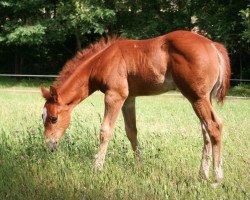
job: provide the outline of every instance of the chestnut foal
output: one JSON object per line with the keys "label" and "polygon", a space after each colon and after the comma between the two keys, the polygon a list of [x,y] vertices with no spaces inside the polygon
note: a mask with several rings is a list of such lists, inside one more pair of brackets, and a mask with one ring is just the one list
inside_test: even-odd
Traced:
{"label": "chestnut foal", "polygon": [[204,142],[200,171],[200,173],[204,178],[208,178],[209,174],[210,158],[213,154],[213,162],[215,177],[218,184],[223,179],[222,162],[222,122],[212,107],[211,98],[213,94],[217,97],[218,102],[223,102],[229,87],[230,73],[230,64],[227,52],[223,45],[214,42],[204,37],[194,33],[186,31],[176,31],[162,36],[146,40],[130,40],[118,38],[111,38],[107,40],[102,39],[97,43],[92,45],[78,53],[75,57],[67,62],[55,83],[48,90],[43,87],[41,89],[43,96],[46,100],[43,111],[43,118],[45,129],[45,134],[46,142],[50,150],[55,150],[70,122],[70,115],[73,108],[83,100],[97,90],[102,91],[105,95],[105,108],[104,117],[100,132],[100,147],[99,151],[95,157],[95,168],[102,169],[108,145],[113,133],[115,122],[121,109],[124,117],[126,132],[136,156],[139,160],[135,110],[135,97],[143,95],[152,95],[164,93],[177,87],[186,98],[190,101],[196,114],[200,120]]}

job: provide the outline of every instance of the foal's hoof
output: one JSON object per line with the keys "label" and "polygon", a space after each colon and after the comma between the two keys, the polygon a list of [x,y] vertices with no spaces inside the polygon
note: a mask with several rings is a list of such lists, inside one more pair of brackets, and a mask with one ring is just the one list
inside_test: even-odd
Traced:
{"label": "foal's hoof", "polygon": [[221,170],[221,173],[217,174],[215,174],[216,179],[215,182],[216,183],[211,184],[212,188],[216,189],[216,188],[220,187],[223,179],[223,173]]}

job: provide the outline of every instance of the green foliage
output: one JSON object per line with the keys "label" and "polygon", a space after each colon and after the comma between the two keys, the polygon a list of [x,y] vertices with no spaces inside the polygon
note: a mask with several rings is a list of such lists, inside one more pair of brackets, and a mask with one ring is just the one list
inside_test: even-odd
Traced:
{"label": "green foliage", "polygon": [[1,1],[0,4],[1,13],[0,17],[1,21],[1,25],[0,44],[12,45],[17,46],[27,45],[29,46],[42,44],[44,41],[44,36],[46,32],[46,27],[42,25],[38,19],[42,16],[42,11],[38,9],[44,2],[43,0],[21,1],[16,2],[11,0],[6,1]]}
{"label": "green foliage", "polygon": [[[25,65],[25,72],[27,68],[27,73],[35,71],[42,71],[46,73],[58,71],[66,60],[74,55],[76,51],[94,41],[99,39],[101,35],[109,35],[116,34],[135,39],[144,39],[158,36],[179,29],[190,30],[195,28],[197,32],[226,45],[231,57],[235,78],[244,75],[249,76],[248,72],[249,64],[250,29],[249,12],[250,7],[248,1],[198,0],[168,0],[164,1],[160,0],[115,0],[58,0],[54,1],[40,0],[22,0],[18,1],[10,0],[0,0],[0,53],[6,55],[0,58],[1,70],[7,68],[19,62],[19,65]],[[38,66],[48,65],[55,66],[56,70]],[[28,60],[34,60],[34,63],[27,63]],[[14,73],[12,68],[9,73]]]}
{"label": "green foliage", "polygon": [[78,0],[70,0],[72,1],[62,2],[64,1],[58,3],[57,10],[57,18],[56,20],[61,24],[63,24],[64,30],[68,34],[74,34],[78,37],[81,37],[81,40],[83,40],[82,36],[86,34],[96,33],[100,35],[104,33],[106,28],[108,24],[113,23],[115,14],[112,10],[104,8],[100,6],[95,6],[90,4],[90,2]]}
{"label": "green foliage", "polygon": [[248,42],[250,45],[250,3],[247,8],[244,10],[240,10],[240,16],[242,17],[243,21],[242,23],[245,28],[246,28],[244,32],[243,31],[243,36]]}
{"label": "green foliage", "polygon": [[0,40],[3,44],[10,44],[20,46],[25,45],[29,46],[57,42],[64,42],[66,38],[76,32],[81,35],[93,33],[103,34],[106,28],[107,24],[114,22],[114,11],[99,6],[95,6],[86,1],[77,0],[65,1],[61,0],[54,4],[53,3],[49,3],[43,0],[35,0],[29,1],[23,0],[16,3],[11,0],[0,2],[0,7],[2,10],[2,16]]}
{"label": "green foliage", "polygon": [[228,48],[230,53],[235,53],[239,51],[239,48],[242,49],[246,46],[246,41],[241,36],[242,32],[246,29],[242,25],[242,20],[240,16],[239,17],[239,12],[241,9],[246,7],[246,3],[239,1],[234,1],[229,2],[221,1],[215,1],[211,0],[209,3],[200,1],[197,1],[199,6],[197,10],[196,8],[193,13],[197,18],[195,25],[199,26],[200,30],[204,31],[205,35],[210,38],[217,41],[222,42]]}
{"label": "green foliage", "polygon": [[140,39],[145,38],[149,38],[161,35],[174,30],[181,29],[190,29],[190,13],[188,12],[189,2],[187,4],[183,4],[183,1],[163,1],[159,0],[153,1],[144,1],[140,0],[135,2],[133,1],[116,1],[115,5],[115,9],[117,13],[117,25],[121,33],[126,37],[130,37]]}
{"label": "green foliage", "polygon": [[26,45],[24,44],[31,45],[38,45],[43,43],[43,38],[45,34],[46,27],[43,26],[39,24],[31,26],[20,26],[15,29],[9,34],[6,36],[7,42],[7,44],[22,45]]}

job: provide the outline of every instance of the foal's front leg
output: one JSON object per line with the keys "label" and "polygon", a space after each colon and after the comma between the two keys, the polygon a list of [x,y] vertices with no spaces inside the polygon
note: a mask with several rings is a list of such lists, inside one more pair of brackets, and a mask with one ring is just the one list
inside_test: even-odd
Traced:
{"label": "foal's front leg", "polygon": [[120,95],[116,92],[112,91],[108,91],[105,95],[105,109],[103,122],[101,126],[100,135],[100,143],[99,152],[96,154],[95,159],[95,168],[101,170],[103,167],[104,162],[107,149],[110,140],[113,134],[113,131],[117,117],[122,106],[125,100],[125,98]]}

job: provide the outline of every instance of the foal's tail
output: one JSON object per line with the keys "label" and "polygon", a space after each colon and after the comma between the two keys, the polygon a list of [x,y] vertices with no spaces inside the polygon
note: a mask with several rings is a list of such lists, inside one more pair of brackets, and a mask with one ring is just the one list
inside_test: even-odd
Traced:
{"label": "foal's tail", "polygon": [[230,78],[231,72],[230,61],[227,50],[226,49],[222,44],[214,42],[214,46],[216,47],[219,59],[220,67],[220,73],[219,78],[215,86],[214,87],[213,91],[215,91],[215,94],[219,103],[223,103],[225,97],[228,90],[230,86]]}

